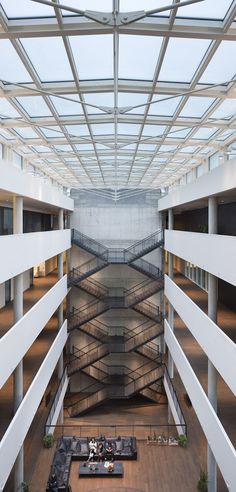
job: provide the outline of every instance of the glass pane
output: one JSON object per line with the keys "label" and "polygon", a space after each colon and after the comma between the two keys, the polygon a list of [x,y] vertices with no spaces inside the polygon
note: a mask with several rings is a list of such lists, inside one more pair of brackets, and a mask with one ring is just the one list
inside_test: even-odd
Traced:
{"label": "glass pane", "polygon": [[[158,0],[120,0],[120,11],[123,12],[135,11],[144,10],[146,11],[155,9],[163,6],[167,6],[171,4],[170,0]],[[159,15],[169,16],[169,11],[164,11],[164,12]]]}
{"label": "glass pane", "polygon": [[225,16],[229,8],[232,3],[232,0],[221,0],[217,2],[214,0],[205,0],[202,2],[179,8],[177,13],[177,17],[181,16],[193,18],[194,17],[198,18],[215,19],[224,19]]}
{"label": "glass pane", "polygon": [[6,99],[2,98],[0,98],[0,118],[20,118],[21,116],[15,109]]}
{"label": "glass pane", "polygon": [[82,106],[80,102],[79,96],[73,94],[68,96],[70,100],[54,96],[51,96],[50,98],[57,112],[60,116],[75,115],[79,115],[83,114],[83,110]]}
{"label": "glass pane", "polygon": [[36,139],[34,138],[39,138],[39,137],[35,131],[30,127],[21,127],[23,128],[19,128],[15,129],[15,132],[21,136],[22,138],[26,138],[26,139],[30,138]]}
{"label": "glass pane", "polygon": [[[81,10],[89,10],[105,12],[111,12],[112,10],[112,0],[98,0],[85,0],[74,0],[64,0],[59,3]],[[62,9],[62,12],[63,16],[67,16],[76,15],[76,13],[71,12]]]}
{"label": "glass pane", "polygon": [[25,97],[17,97],[16,99],[20,104],[24,110],[28,113],[29,116],[33,117],[37,117],[52,116],[52,114],[49,109],[43,98],[40,96],[29,96]]}
{"label": "glass pane", "polygon": [[89,136],[89,131],[87,125],[66,125],[66,129],[71,137],[76,136],[74,137],[81,136]]}
{"label": "glass pane", "polygon": [[166,130],[166,126],[156,125],[144,125],[142,136],[152,136],[161,137],[165,131]]}
{"label": "glass pane", "polygon": [[20,59],[17,53],[9,40],[1,39],[0,42],[0,48],[1,70],[1,79],[11,82],[28,82],[32,81],[30,76]]}
{"label": "glass pane", "polygon": [[200,80],[200,83],[220,83],[226,82],[230,80],[234,77],[236,71],[235,58],[235,41],[222,41]]}
{"label": "glass pane", "polygon": [[31,37],[33,38],[25,38],[20,40],[35,69],[42,81],[58,81],[72,80],[73,78],[69,63],[62,39],[58,37],[37,38]]}
{"label": "glass pane", "polygon": [[120,49],[119,64],[119,78],[126,78],[144,80],[152,80],[153,78],[156,65],[162,41],[162,38],[156,37],[120,35],[119,42]]}
{"label": "glass pane", "polygon": [[52,126],[49,128],[45,128],[39,127],[39,128],[45,137],[50,138],[60,138],[64,137],[64,133],[62,131],[59,126]]}
{"label": "glass pane", "polygon": [[208,139],[219,129],[215,128],[208,128],[204,127],[197,130],[197,132],[191,137],[194,139]]}
{"label": "glass pane", "polygon": [[94,135],[99,135],[114,134],[114,124],[95,124],[90,126]]}
{"label": "glass pane", "polygon": [[179,148],[179,152],[184,153],[193,153],[200,147],[196,146],[186,146],[188,147],[184,147],[180,149]]}
{"label": "glass pane", "polygon": [[43,146],[39,145],[41,146],[34,146],[33,148],[36,152],[41,153],[51,153],[52,151],[49,147]]}
{"label": "glass pane", "polygon": [[210,44],[209,40],[195,39],[174,38],[169,41],[167,49],[159,77],[159,80],[166,81],[181,82],[190,82],[192,79],[204,55]]}
{"label": "glass pane", "polygon": [[69,37],[76,65],[78,72],[79,78],[83,80],[88,79],[104,79],[113,77],[113,48],[112,35],[77,36]]}
{"label": "glass pane", "polygon": [[55,16],[55,12],[53,8],[46,5],[43,5],[38,3],[34,3],[30,0],[1,0],[0,4],[3,8],[8,18],[27,18],[41,16],[39,17],[48,16]]}
{"label": "glass pane", "polygon": [[[169,96],[168,94],[162,96],[158,96],[154,93],[152,103],[149,108],[149,111],[148,115],[172,116],[174,113],[180,102],[182,98],[183,97],[171,97],[173,98],[166,100],[162,100]],[[154,103],[153,102],[153,101],[158,101]]]}
{"label": "glass pane", "polygon": [[132,124],[119,123],[118,126],[118,133],[124,135],[138,135],[140,131],[140,125]]}
{"label": "glass pane", "polygon": [[[118,95],[118,105],[120,109],[124,107],[130,107],[143,104],[145,105],[147,101],[148,97],[148,96],[144,94],[134,93],[121,93],[121,91]],[[146,110],[146,106],[142,106],[137,108],[135,108],[125,113],[127,114],[143,114]]]}
{"label": "glass pane", "polygon": [[234,116],[235,116],[236,110],[236,99],[228,99],[221,103],[215,111],[211,114],[210,118],[218,119],[225,118],[229,119]]}
{"label": "glass pane", "polygon": [[194,97],[190,96],[188,100],[180,114],[181,117],[189,117],[198,118],[202,117],[207,110],[208,110],[215,100],[215,98],[207,97]]}
{"label": "glass pane", "polygon": [[93,105],[93,106],[85,106],[88,113],[89,114],[96,114],[100,113],[101,114],[105,114],[105,112],[101,110],[94,106],[101,106],[107,107],[113,109],[114,105],[114,94],[112,93],[101,93],[100,92],[96,93],[84,94],[84,99],[85,103],[87,103]]}
{"label": "glass pane", "polygon": [[172,126],[170,131],[167,136],[167,138],[176,138],[174,139],[181,138],[186,138],[189,133],[191,132],[192,128],[187,128],[179,126]]}

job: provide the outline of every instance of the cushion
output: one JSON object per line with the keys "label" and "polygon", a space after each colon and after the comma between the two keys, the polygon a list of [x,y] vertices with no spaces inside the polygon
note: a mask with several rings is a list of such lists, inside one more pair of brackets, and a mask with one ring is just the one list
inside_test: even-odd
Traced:
{"label": "cushion", "polygon": [[79,441],[77,442],[76,440],[72,442],[71,446],[71,450],[72,452],[79,451],[80,451],[80,443]]}
{"label": "cushion", "polygon": [[120,439],[119,441],[116,441],[116,451],[118,452],[122,452],[123,448],[123,443]]}
{"label": "cushion", "polygon": [[81,453],[84,454],[88,454],[89,452],[87,443],[81,443]]}

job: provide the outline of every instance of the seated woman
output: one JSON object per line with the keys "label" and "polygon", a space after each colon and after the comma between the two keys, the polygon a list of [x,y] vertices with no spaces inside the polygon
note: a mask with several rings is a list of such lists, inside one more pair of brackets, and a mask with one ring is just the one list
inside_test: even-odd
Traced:
{"label": "seated woman", "polygon": [[113,450],[112,443],[107,443],[106,450],[105,448],[106,454],[106,459],[110,461],[113,461],[114,459],[114,454]]}
{"label": "seated woman", "polygon": [[97,450],[98,444],[95,438],[93,436],[89,442],[89,450],[95,449],[94,450],[96,454],[97,452]]}
{"label": "seated woman", "polygon": [[98,460],[99,462],[104,460],[105,454],[104,446],[102,442],[100,442],[98,446]]}
{"label": "seated woman", "polygon": [[97,459],[97,455],[94,449],[92,448],[91,450],[90,448],[88,461],[92,461],[93,462]]}

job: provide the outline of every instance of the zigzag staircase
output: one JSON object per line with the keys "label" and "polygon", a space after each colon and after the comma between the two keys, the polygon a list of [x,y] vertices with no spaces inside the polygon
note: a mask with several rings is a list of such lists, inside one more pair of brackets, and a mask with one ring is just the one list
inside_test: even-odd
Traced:
{"label": "zigzag staircase", "polygon": [[[72,406],[71,416],[79,415],[108,399],[121,398],[129,398],[135,394],[140,393],[153,401],[158,402],[163,392],[160,385],[163,375],[161,356],[158,352],[158,346],[151,341],[163,334],[162,314],[160,308],[146,299],[163,289],[163,275],[158,267],[141,258],[163,244],[163,236],[162,231],[158,231],[145,239],[137,242],[127,249],[115,248],[108,248],[91,238],[73,229],[72,234],[72,242],[81,248],[94,255],[94,258],[71,270],[68,277],[69,285],[79,288],[95,298],[95,299],[77,309],[73,309],[69,317],[69,331],[77,329],[94,339],[87,346],[79,349],[74,348],[68,367],[68,374],[72,375],[79,371],[90,377],[95,381],[82,391],[91,393]],[[150,278],[128,289],[113,287],[108,287],[88,277],[111,264],[126,264]],[[109,309],[132,309],[149,319],[132,329],[123,328],[122,336],[111,336],[109,327],[95,318]],[[135,352],[142,356],[145,362],[134,372],[122,365],[123,377],[114,376],[109,373],[109,369],[103,360],[109,353],[118,353]]]}

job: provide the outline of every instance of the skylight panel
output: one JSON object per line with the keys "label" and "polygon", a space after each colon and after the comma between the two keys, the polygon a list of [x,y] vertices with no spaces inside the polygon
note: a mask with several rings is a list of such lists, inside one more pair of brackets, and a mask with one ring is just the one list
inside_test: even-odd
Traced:
{"label": "skylight panel", "polygon": [[76,149],[82,153],[84,152],[82,151],[94,151],[94,149],[93,144],[76,144],[75,147]]}
{"label": "skylight panel", "polygon": [[55,149],[60,152],[72,152],[72,149],[70,145],[66,144],[63,144],[59,145],[55,145]]}
{"label": "skylight panel", "polygon": [[145,80],[153,80],[155,69],[162,42],[162,38],[149,36],[124,35],[120,35],[119,40],[120,53],[119,56],[119,78]]}
{"label": "skylight panel", "polygon": [[215,100],[215,98],[209,97],[195,97],[191,96],[188,100],[180,114],[180,117],[201,118],[210,107],[213,103]]}
{"label": "skylight panel", "polygon": [[177,146],[171,145],[161,145],[159,151],[170,152],[174,152],[177,148]]}
{"label": "skylight panel", "polygon": [[91,125],[91,128],[94,135],[105,135],[114,134],[114,124],[110,123],[112,124],[95,124]]}
{"label": "skylight panel", "polygon": [[[156,0],[120,0],[120,11],[123,12],[129,12],[134,11],[145,10],[145,11],[154,9],[170,5],[171,2],[168,0]],[[164,11],[164,12],[159,15],[169,16],[169,11]]]}
{"label": "skylight panel", "polygon": [[9,40],[1,39],[0,42],[0,52],[1,66],[0,75],[1,79],[11,82],[31,82],[32,80],[28,72],[24,66],[17,53],[12,45]]}
{"label": "skylight panel", "polygon": [[228,10],[232,4],[232,0],[222,0],[218,1],[214,0],[204,0],[206,1],[196,4],[194,4],[179,8],[177,12],[177,17],[200,18],[212,19],[216,19],[223,20],[226,15]]}
{"label": "skylight panel", "polygon": [[43,134],[46,138],[63,138],[64,136],[63,132],[62,131],[59,126],[52,126],[49,128],[43,128],[39,127],[39,128]]}
{"label": "skylight panel", "polygon": [[[149,108],[149,110],[148,115],[171,116],[174,114],[182,98],[183,97],[176,97],[166,100],[162,100],[170,96],[168,94],[160,96],[159,96],[155,94],[153,96],[152,103]],[[156,101],[158,102],[153,102]]]}
{"label": "skylight panel", "polygon": [[175,38],[169,40],[167,50],[164,59],[159,77],[159,80],[163,81],[180,82],[190,82],[194,75],[210,44],[210,41],[202,39],[193,39]]}
{"label": "skylight panel", "polygon": [[145,124],[143,130],[142,137],[145,136],[153,136],[159,138],[157,137],[162,137],[166,129],[166,126],[156,125],[151,125]]}
{"label": "skylight panel", "polygon": [[89,132],[88,127],[87,125],[82,124],[80,125],[66,125],[66,127],[65,127],[70,137],[87,136],[89,136]]}
{"label": "skylight panel", "polygon": [[139,144],[138,150],[153,151],[155,150],[156,146],[157,145],[152,144],[154,145],[150,144]]}
{"label": "skylight panel", "polygon": [[17,97],[16,99],[26,113],[31,117],[41,117],[52,116],[52,114],[49,109],[42,96],[28,96],[26,97]]}
{"label": "skylight panel", "polygon": [[192,128],[187,128],[180,126],[172,126],[170,131],[167,136],[167,138],[180,139],[186,138],[190,132],[191,132]]}
{"label": "skylight panel", "polygon": [[236,113],[236,99],[229,99],[224,101],[223,101],[217,109],[211,114],[210,118],[219,119],[231,119]]}
{"label": "skylight panel", "polygon": [[34,146],[33,148],[36,152],[41,153],[51,153],[52,151],[49,147],[43,146]]}
{"label": "skylight panel", "polygon": [[2,98],[0,98],[0,118],[20,118],[21,116],[16,110],[6,99]]}
{"label": "skylight panel", "polygon": [[107,35],[77,36],[73,36],[69,38],[78,73],[79,79],[84,80],[109,79],[113,78],[113,42],[112,35],[108,34]]}
{"label": "skylight panel", "polygon": [[217,128],[213,128],[201,127],[203,128],[199,128],[195,134],[190,138],[195,139],[201,139],[205,140],[209,139],[212,135],[214,135],[218,129]]}
{"label": "skylight panel", "polygon": [[21,128],[16,128],[14,129],[16,133],[22,137],[22,138],[27,139],[38,139],[39,137],[35,131],[30,127],[23,127]]}
{"label": "skylight panel", "polygon": [[[186,146],[188,147],[183,147],[178,151],[181,153],[193,153],[197,151],[199,147],[197,146]],[[179,161],[182,162],[184,161]]]}
{"label": "skylight panel", "polygon": [[114,105],[114,94],[110,92],[111,93],[103,93],[97,92],[99,93],[94,93],[84,94],[84,101],[89,104],[97,107],[95,107],[89,106],[85,106],[88,113],[89,114],[105,114],[105,112],[104,111],[96,108],[100,106],[108,107],[112,109],[113,109]]}
{"label": "skylight panel", "polygon": [[222,41],[212,59],[208,65],[199,82],[202,83],[222,83],[232,79],[236,73],[235,54],[235,41]]}
{"label": "skylight panel", "polygon": [[140,125],[134,124],[118,123],[118,133],[124,135],[138,135],[140,131]]}
{"label": "skylight panel", "polygon": [[235,130],[227,130],[224,132],[220,134],[222,135],[217,136],[216,140],[219,141],[223,141],[230,137],[232,135],[233,135]]}
{"label": "skylight panel", "polygon": [[0,4],[1,4],[6,14],[9,19],[22,18],[29,18],[40,17],[55,16],[55,12],[53,8],[48,6],[37,3],[34,3],[30,0],[1,0]]}
{"label": "skylight panel", "polygon": [[59,81],[72,80],[73,76],[70,67],[62,39],[58,37],[36,38],[33,37],[29,38],[24,38],[20,40],[25,50],[41,81]]}
{"label": "skylight panel", "polygon": [[78,95],[72,95],[64,96],[69,98],[70,100],[54,96],[50,96],[50,98],[59,116],[79,115],[83,114],[83,109]]}
{"label": "skylight panel", "polygon": [[[62,4],[75,8],[77,8],[81,10],[90,10],[102,12],[111,12],[112,10],[112,0],[98,0],[85,0],[74,0],[63,0]],[[70,12],[62,9],[61,11],[63,16],[73,16],[78,14],[71,12]]]}
{"label": "skylight panel", "polygon": [[14,140],[16,137],[11,134],[8,130],[2,129],[0,130],[0,134],[3,138],[4,136],[4,139],[9,140]]}
{"label": "skylight panel", "polygon": [[[120,92],[118,95],[118,103],[119,109],[121,109],[125,107],[130,107],[143,104],[145,105],[147,102],[148,97],[146,94],[136,93],[124,93]],[[146,110],[146,106],[143,106],[136,108],[129,111],[125,114],[143,114]]]}

